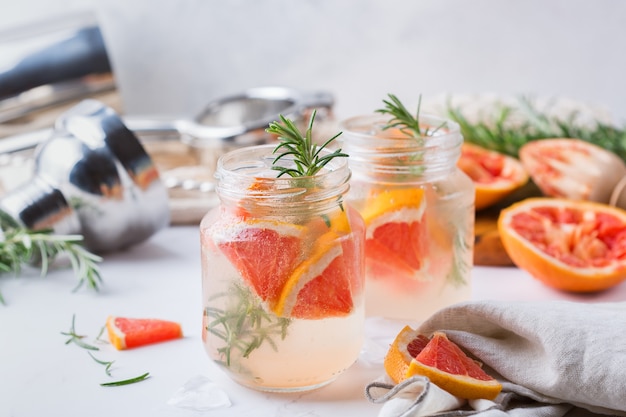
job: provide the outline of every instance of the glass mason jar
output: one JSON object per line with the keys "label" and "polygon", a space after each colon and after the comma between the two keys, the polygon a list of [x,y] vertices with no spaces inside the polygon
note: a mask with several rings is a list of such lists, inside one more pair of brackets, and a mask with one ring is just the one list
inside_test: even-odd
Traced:
{"label": "glass mason jar", "polygon": [[364,331],[364,223],[358,212],[348,206],[344,200],[351,174],[346,157],[334,158],[315,176],[277,178],[278,171],[272,169],[275,145],[261,145],[234,150],[219,158],[216,172],[219,206],[208,212],[200,224],[204,313],[203,322],[203,341],[209,356],[240,384],[263,391],[300,391],[317,388],[330,382],[355,361],[361,348]]}
{"label": "glass mason jar", "polygon": [[390,118],[384,115],[366,115],[351,118],[341,123],[343,150],[350,155],[349,162],[353,175],[347,200],[362,214],[366,225],[366,315],[408,320],[422,321],[440,308],[469,298],[471,294],[470,276],[473,259],[473,239],[475,190],[473,182],[456,165],[463,141],[458,124],[434,116],[420,115],[421,130],[429,129],[429,134],[421,137],[409,136],[398,129],[384,129]]}

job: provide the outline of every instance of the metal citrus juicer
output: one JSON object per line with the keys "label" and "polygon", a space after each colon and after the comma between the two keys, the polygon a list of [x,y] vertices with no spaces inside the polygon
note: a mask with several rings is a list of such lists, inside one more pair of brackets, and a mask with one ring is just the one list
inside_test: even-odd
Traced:
{"label": "metal citrus juicer", "polygon": [[168,189],[178,187],[195,188],[205,192],[213,191],[210,182],[163,181],[154,162],[142,144],[165,137],[201,150],[210,148],[212,159],[233,148],[263,143],[271,140],[263,129],[280,114],[299,120],[312,108],[331,109],[333,102],[332,96],[326,92],[308,93],[281,87],[262,87],[247,90],[242,93],[210,102],[197,117],[176,119],[138,118],[121,119],[114,110],[95,100],[84,100],[58,118],[53,129],[46,129],[0,140],[0,154],[35,148],[34,174],[28,182],[4,195],[0,200],[0,209],[30,229],[50,228],[57,234],[83,234],[85,246],[91,251],[100,253],[118,250],[139,243],[169,224]]}

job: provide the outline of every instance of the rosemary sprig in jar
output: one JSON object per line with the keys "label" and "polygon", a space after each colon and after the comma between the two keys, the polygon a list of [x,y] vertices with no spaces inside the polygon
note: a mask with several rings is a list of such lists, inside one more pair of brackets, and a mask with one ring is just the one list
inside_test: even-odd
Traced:
{"label": "rosemary sprig in jar", "polygon": [[241,285],[233,284],[226,293],[218,294],[212,297],[210,301],[222,298],[229,300],[235,300],[223,309],[209,307],[205,308],[205,314],[208,319],[207,330],[212,334],[224,341],[224,346],[218,349],[223,365],[229,368],[232,364],[232,350],[240,351],[243,358],[248,358],[250,354],[264,343],[268,343],[276,351],[276,345],[274,338],[278,337],[282,340],[286,337],[290,319],[282,317],[277,317],[267,312],[264,307],[261,300],[246,287]]}
{"label": "rosemary sprig in jar", "polygon": [[425,137],[435,135],[438,130],[445,127],[446,121],[434,128],[428,126],[424,126],[420,123],[421,95],[419,97],[416,113],[414,116],[399,99],[394,94],[388,94],[389,100],[383,99],[384,107],[375,111],[379,113],[390,115],[391,119],[383,128],[384,130],[396,128],[409,137],[413,137],[421,140]]}
{"label": "rosemary sprig in jar", "polygon": [[[281,115],[279,116],[282,123],[272,122],[266,130],[268,133],[277,135],[279,144],[274,151],[275,154],[283,150],[274,160],[273,170],[280,171],[278,177],[285,175],[296,177],[312,176],[319,172],[323,167],[336,157],[349,157],[338,148],[331,153],[321,156],[319,154],[341,135],[341,131],[319,146],[313,142],[312,133],[313,125],[317,111],[313,110],[307,129],[304,134],[301,132],[293,121]],[[292,156],[295,167],[285,167],[276,165],[278,161],[288,156]]]}

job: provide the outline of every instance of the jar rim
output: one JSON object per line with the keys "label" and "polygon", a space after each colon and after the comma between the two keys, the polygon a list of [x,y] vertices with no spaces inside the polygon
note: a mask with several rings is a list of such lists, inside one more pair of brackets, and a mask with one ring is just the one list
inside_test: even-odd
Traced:
{"label": "jar rim", "polygon": [[[293,177],[286,175],[278,177],[279,171],[272,168],[278,154],[274,153],[276,144],[264,144],[236,149],[226,153],[219,158],[214,176],[217,180],[217,194],[227,198],[252,198],[273,201],[281,200],[293,203],[297,200],[307,203],[325,199],[330,195],[340,195],[346,192],[351,174],[346,156],[334,158],[329,162],[317,173],[311,176]],[[320,151],[322,155],[329,154],[335,150],[325,148]]]}
{"label": "jar rim", "polygon": [[[375,137],[381,139],[408,140],[412,141],[416,138],[403,135],[397,135],[391,134],[383,128],[392,118],[388,115],[371,113],[353,116],[349,118],[342,120],[339,124],[341,130],[354,136],[371,137]],[[420,125],[427,124],[435,130],[434,134],[424,136],[424,134],[418,137],[423,139],[456,135],[461,133],[460,125],[454,121],[446,118],[431,114],[419,114]],[[385,137],[380,137],[380,134],[385,131]],[[358,130],[359,126],[362,130]]]}

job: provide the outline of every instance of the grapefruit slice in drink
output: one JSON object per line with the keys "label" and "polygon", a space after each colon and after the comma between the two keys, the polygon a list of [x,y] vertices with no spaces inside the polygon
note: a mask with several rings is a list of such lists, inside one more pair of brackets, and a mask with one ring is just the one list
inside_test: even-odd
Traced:
{"label": "grapefruit slice in drink", "polygon": [[277,301],[289,276],[300,260],[302,243],[307,227],[273,220],[250,219],[227,225],[213,234],[214,243],[236,268],[244,280],[262,300],[267,301],[272,305]]}
{"label": "grapefruit slice in drink", "polygon": [[346,316],[352,312],[354,305],[352,294],[352,277],[359,272],[351,270],[360,264],[349,257],[357,255],[354,251],[345,252],[337,234],[333,231],[329,231],[316,240],[311,255],[295,268],[285,284],[279,299],[273,311],[279,316],[304,319],[317,319]]}
{"label": "grapefruit slice in drink", "polygon": [[411,362],[406,373],[407,378],[416,375],[427,376],[431,382],[455,396],[466,399],[486,399],[493,400],[502,391],[502,385],[495,379],[486,373],[477,362],[467,356],[456,344],[449,340],[444,332],[435,332],[429,342]]}
{"label": "grapefruit slice in drink", "polygon": [[366,226],[366,239],[365,248],[367,268],[374,278],[391,278],[398,277],[413,278],[416,272],[424,269],[426,265],[426,224],[424,220],[425,204],[423,189],[413,188],[386,190],[375,193],[366,203],[362,213]]}
{"label": "grapefruit slice in drink", "polygon": [[130,318],[114,316],[109,316],[106,322],[106,326],[110,341],[116,349],[121,350],[138,347],[150,344],[181,338],[183,336],[180,324],[172,321],[157,319],[135,318]]}

